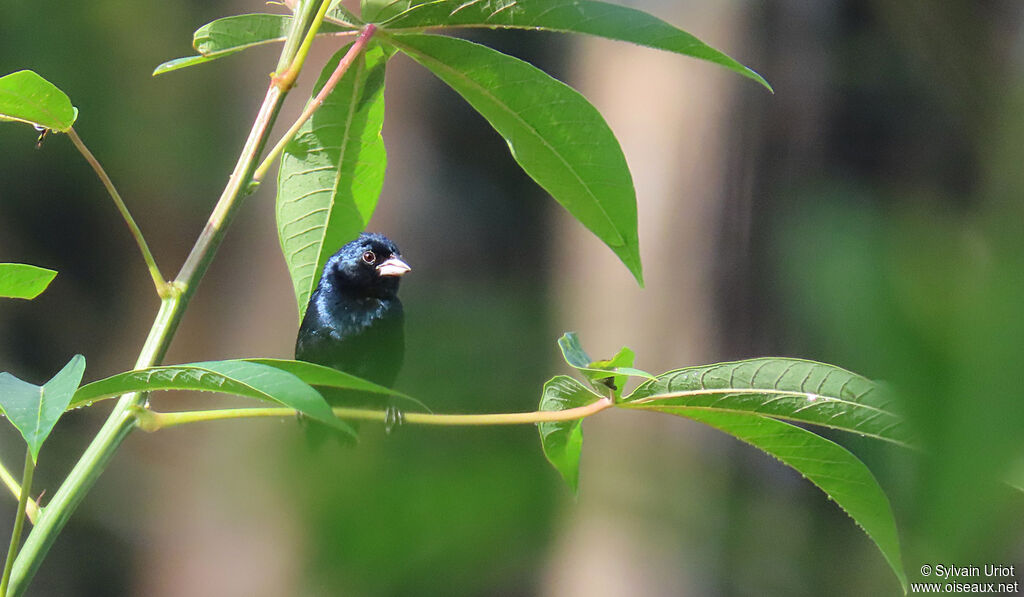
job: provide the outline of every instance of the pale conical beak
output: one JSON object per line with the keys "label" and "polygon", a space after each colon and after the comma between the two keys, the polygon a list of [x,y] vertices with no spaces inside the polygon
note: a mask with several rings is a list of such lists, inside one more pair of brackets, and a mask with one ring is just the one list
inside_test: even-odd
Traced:
{"label": "pale conical beak", "polygon": [[407,264],[398,257],[393,256],[376,267],[378,275],[382,277],[389,276],[399,277],[412,270]]}

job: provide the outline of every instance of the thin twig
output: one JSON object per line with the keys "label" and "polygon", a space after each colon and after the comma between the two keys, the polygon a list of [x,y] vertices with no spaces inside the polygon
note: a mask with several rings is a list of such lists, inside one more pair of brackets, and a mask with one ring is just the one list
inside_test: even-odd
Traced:
{"label": "thin twig", "polygon": [[69,128],[66,132],[74,145],[93,169],[110,195],[136,242],[153,279],[158,295],[162,298],[167,297],[171,291],[169,286],[161,274],[158,267],[141,231],[130,213],[112,181],[99,162],[87,147],[73,128]]}

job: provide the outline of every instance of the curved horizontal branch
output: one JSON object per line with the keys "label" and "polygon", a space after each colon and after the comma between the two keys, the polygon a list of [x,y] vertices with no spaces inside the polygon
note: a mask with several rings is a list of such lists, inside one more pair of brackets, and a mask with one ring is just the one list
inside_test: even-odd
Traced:
{"label": "curved horizontal branch", "polygon": [[[406,424],[445,426],[473,426],[531,424],[576,420],[593,415],[612,406],[611,400],[603,398],[587,405],[559,411],[539,411],[519,413],[477,414],[453,414],[403,413],[402,421]],[[189,423],[208,421],[250,418],[276,418],[297,416],[297,411],[287,408],[245,408],[174,412],[159,412],[140,407],[134,410],[137,426],[148,432]],[[335,407],[333,411],[337,418],[386,422],[387,411],[381,410]]]}

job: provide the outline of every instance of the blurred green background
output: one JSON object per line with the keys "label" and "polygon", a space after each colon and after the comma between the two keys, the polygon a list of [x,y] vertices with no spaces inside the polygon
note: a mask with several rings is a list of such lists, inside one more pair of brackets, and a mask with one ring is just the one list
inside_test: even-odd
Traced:
{"label": "blurred green background", "polygon": [[[472,38],[524,58],[578,87],[602,111],[619,137],[636,180],[647,289],[637,289],[622,264],[518,171],[500,138],[452,92],[401,56],[390,64],[387,97],[388,180],[372,228],[395,238],[414,270],[403,284],[408,347],[399,386],[443,413],[533,410],[544,380],[564,370],[554,342],[564,330],[577,330],[594,357],[607,357],[627,343],[647,371],[769,354],[826,360],[892,384],[929,450],[926,457],[838,433],[828,435],[865,459],[893,501],[911,582],[922,564],[998,563],[1024,568],[1024,498],[1000,480],[1024,481],[1024,9],[1019,0],[636,1],[628,2],[684,28],[765,75],[776,94],[713,66],[624,44],[523,32],[488,32]],[[605,413],[587,422],[580,497],[575,502],[542,457],[534,428],[476,429],[403,427],[390,435],[366,425],[358,447],[308,446],[294,420],[214,423],[131,436],[57,542],[28,593],[32,595],[402,596],[407,595],[896,595],[899,586],[876,549],[850,519],[800,476],[746,446],[689,422],[651,414]],[[76,128],[116,181],[168,277],[178,269],[225,182],[258,106],[278,50],[265,48],[154,79],[150,71],[164,60],[188,54],[192,30],[219,16],[270,9],[260,2],[7,2],[0,11],[0,75],[30,67],[65,90],[82,112]],[[39,300],[0,304],[0,369],[40,383],[79,351],[88,358],[87,381],[130,368],[157,307],[148,275],[104,190],[65,138],[52,137],[37,151],[28,126],[0,126],[0,259],[52,267],[61,273]],[[274,228],[272,188],[250,197],[185,317],[167,362],[247,356],[291,356],[298,315]],[[110,408],[99,405],[64,418],[43,453],[35,487],[53,492]],[[157,409],[200,408],[227,400],[170,393],[153,398]],[[17,433],[0,430],[0,459],[9,464],[22,458]],[[280,122],[288,125],[313,77],[309,71]],[[333,51],[323,42],[310,63],[313,72]]]}

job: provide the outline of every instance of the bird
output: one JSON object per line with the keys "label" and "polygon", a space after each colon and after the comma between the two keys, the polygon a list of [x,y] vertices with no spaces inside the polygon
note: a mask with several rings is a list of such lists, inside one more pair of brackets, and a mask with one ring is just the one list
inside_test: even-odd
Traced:
{"label": "bird", "polygon": [[[394,383],[404,360],[404,311],[397,292],[402,277],[411,270],[394,242],[380,234],[365,232],[343,246],[327,260],[318,283],[311,295],[297,335],[295,350],[296,359],[330,367],[390,388]],[[388,405],[385,429],[401,421],[400,411]],[[345,399],[346,395],[326,393],[325,397],[333,404]]]}

